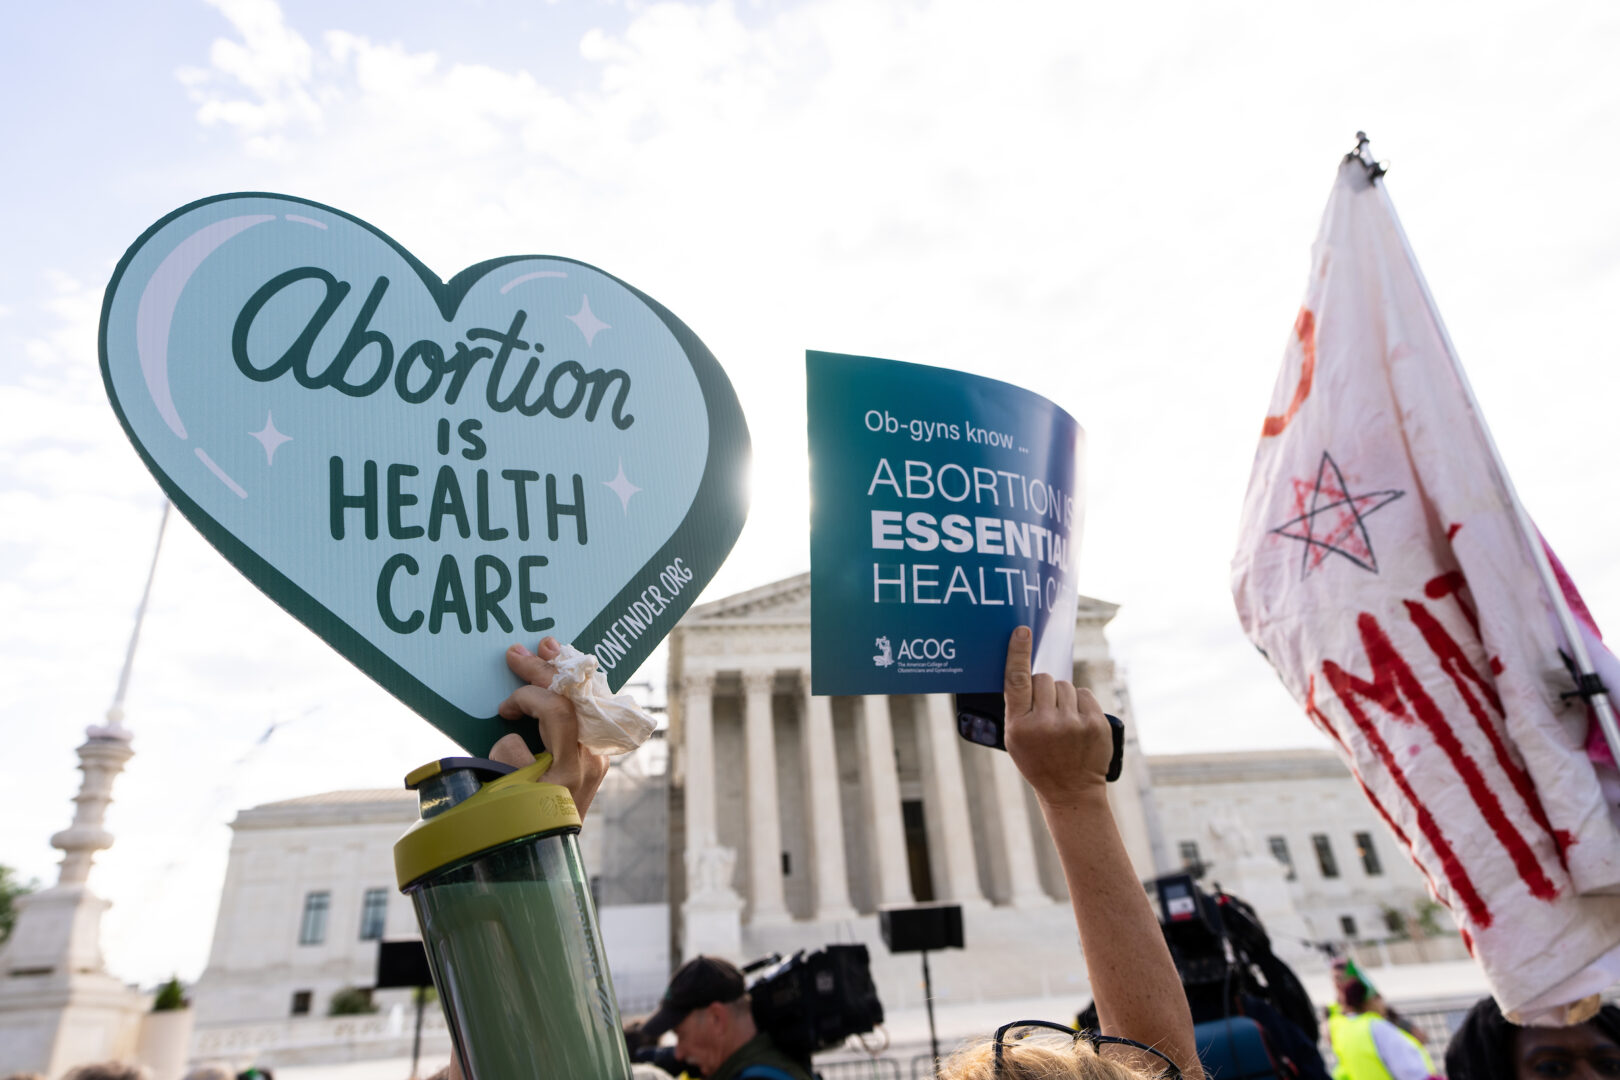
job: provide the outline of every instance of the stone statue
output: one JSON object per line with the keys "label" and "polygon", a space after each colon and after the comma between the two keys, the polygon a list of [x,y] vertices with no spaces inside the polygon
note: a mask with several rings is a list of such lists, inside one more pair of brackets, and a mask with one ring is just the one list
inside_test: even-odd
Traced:
{"label": "stone statue", "polygon": [[711,841],[687,855],[688,887],[688,897],[693,900],[714,897],[732,897],[736,895],[732,887],[736,856],[735,850]]}
{"label": "stone statue", "polygon": [[1259,854],[1259,842],[1252,831],[1232,809],[1223,807],[1210,814],[1206,827],[1214,842],[1216,850],[1229,856],[1234,862],[1251,859]]}
{"label": "stone statue", "polygon": [[686,958],[701,954],[738,958],[742,953],[740,917],[744,902],[731,885],[737,856],[734,849],[720,845],[711,832],[686,853],[687,897],[682,906],[683,921],[682,952]]}

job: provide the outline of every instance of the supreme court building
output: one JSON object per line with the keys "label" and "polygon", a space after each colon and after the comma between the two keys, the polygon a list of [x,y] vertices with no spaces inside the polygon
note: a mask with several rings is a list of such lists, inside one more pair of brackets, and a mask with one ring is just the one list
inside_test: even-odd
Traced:
{"label": "supreme court building", "polygon": [[[810,695],[810,577],[804,574],[694,608],[671,634],[669,668],[669,879],[673,953],[685,957],[707,952],[745,960],[841,940],[867,943],[883,1000],[893,1008],[920,1003],[916,957],[890,957],[878,934],[876,911],[885,906],[945,900],[963,905],[967,949],[931,958],[938,999],[1037,996],[1083,989],[1083,972],[1061,869],[1033,795],[1006,754],[969,743],[958,737],[949,694],[833,697]],[[1124,774],[1109,790],[1114,813],[1140,878],[1168,869],[1140,752],[1102,630],[1117,606],[1082,597],[1077,612],[1073,679],[1128,724]]]}
{"label": "supreme court building", "polygon": [[[881,1000],[892,1020],[924,1004],[918,957],[890,954],[878,933],[878,908],[938,900],[963,905],[965,948],[929,955],[936,1001],[943,1005],[1044,1000],[1037,1013],[1056,1019],[1090,999],[1085,970],[1056,854],[1030,791],[1006,755],[961,740],[947,696],[810,697],[809,578],[803,574],[693,608],[669,637],[668,727],[634,753],[615,758],[580,837],[615,989],[626,1017],[654,1009],[673,968],[699,952],[743,962],[842,941],[866,943]],[[1461,959],[1456,935],[1423,937],[1402,921],[1423,903],[1424,886],[1336,756],[1323,748],[1141,755],[1127,692],[1110,659],[1104,629],[1117,607],[1082,596],[1077,610],[1073,676],[1128,725],[1125,769],[1109,796],[1139,878],[1191,865],[1255,906],[1279,951],[1303,976],[1323,965],[1306,941],[1334,941],[1371,966]],[[397,789],[318,793],[244,809],[237,816],[208,966],[190,994],[196,1006],[195,1059],[271,1066],[401,1056],[412,1044],[408,991],[375,990],[377,940],[416,936],[414,915],[393,884],[392,844],[417,816],[414,794]],[[337,994],[359,988],[372,995],[375,1016],[328,1016]],[[442,1018],[432,1013],[423,1044],[433,1053],[448,1053]]]}

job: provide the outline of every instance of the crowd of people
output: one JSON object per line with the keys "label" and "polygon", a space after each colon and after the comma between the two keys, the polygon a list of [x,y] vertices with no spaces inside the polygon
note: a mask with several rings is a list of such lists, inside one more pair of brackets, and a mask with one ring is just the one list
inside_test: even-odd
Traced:
{"label": "crowd of people", "polygon": [[[1009,642],[1005,669],[1006,749],[1035,794],[1064,872],[1095,1000],[1095,1026],[1074,1026],[1043,1018],[1007,1019],[992,1035],[963,1046],[940,1064],[940,1080],[1205,1080],[1192,1012],[1156,914],[1132,867],[1107,802],[1105,778],[1113,751],[1109,723],[1089,691],[1032,671],[1030,629],[1018,628]],[[809,1063],[784,1053],[754,1022],[744,974],[724,959],[699,956],[674,974],[655,1013],[626,1031],[633,1048],[675,1040],[663,1061],[693,1080],[814,1080]],[[1451,1080],[1620,1080],[1620,1009],[1606,1004],[1587,1023],[1565,1028],[1518,1027],[1505,1019],[1491,998],[1474,1005],[1446,1047],[1443,1074]],[[1336,967],[1337,1002],[1327,1018],[1336,1080],[1424,1080],[1441,1075],[1422,1042],[1348,965]],[[501,705],[506,719],[533,718],[555,760],[545,780],[568,788],[583,816],[608,770],[606,759],[581,748],[572,703],[548,690],[559,645],[547,637],[535,652],[513,645],[506,660],[526,684]],[[1259,1021],[1272,1032],[1265,1054],[1272,1071],[1235,1076],[1212,1073],[1209,1080],[1311,1080],[1325,1072],[1311,1040],[1281,1040],[1275,1021]],[[61,1080],[144,1080],[141,1070],[111,1065],[80,1067]],[[519,767],[534,761],[520,735],[510,734],[493,747],[490,757]],[[636,1063],[636,1079],[663,1080],[672,1075],[652,1063]],[[189,1074],[186,1080],[232,1080],[234,1074],[223,1069]],[[430,1080],[463,1080],[455,1061]],[[249,1071],[234,1080],[270,1079],[269,1072]]]}
{"label": "crowd of people", "polygon": [[[673,1067],[692,1080],[812,1080],[810,1070],[782,1054],[753,1026],[741,972],[723,960],[699,957],[678,971],[658,1015],[626,1028],[632,1049],[655,1046],[665,1030],[677,1031]],[[1620,1008],[1606,1003],[1587,1023],[1563,1028],[1518,1027],[1505,1019],[1493,999],[1486,996],[1474,1005],[1450,1040],[1444,1053],[1444,1076],[1450,1080],[1613,1080],[1620,1075]],[[940,1075],[946,1080],[1190,1080],[1200,1075],[1148,1047],[1101,1032],[1025,1022],[958,1052],[945,1062]],[[1333,1080],[1428,1080],[1439,1075],[1416,1032],[1360,981],[1339,983],[1339,1002],[1330,1009],[1330,1040],[1337,1061]],[[76,1067],[59,1080],[152,1080],[148,1069],[110,1062]],[[237,1073],[218,1065],[205,1065],[188,1071],[182,1080],[273,1080],[270,1070],[252,1069]],[[1307,1063],[1277,1053],[1275,1080],[1299,1080],[1311,1072]],[[633,1064],[632,1080],[670,1080],[672,1074],[649,1061]],[[1135,1060],[1115,1060],[1103,1050],[1127,1046],[1138,1052]],[[461,1074],[450,1064],[429,1080],[448,1080]],[[2,1080],[48,1080],[38,1073],[13,1073]],[[1140,1051],[1155,1055],[1144,1068]]]}
{"label": "crowd of people", "polygon": [[[1107,803],[1105,778],[1113,748],[1108,722],[1089,691],[1031,670],[1031,633],[1020,627],[1009,642],[1005,673],[1006,751],[1035,792],[1066,878],[1095,999],[1095,1028],[1083,1030],[1038,1019],[1010,1019],[991,1036],[961,1048],[941,1064],[941,1080],[1203,1080],[1187,998],[1151,904],[1137,880]],[[646,1046],[673,1032],[675,1067],[708,1080],[812,1080],[808,1066],[781,1053],[753,1023],[743,975],[725,960],[698,956],[675,973],[657,1011],[628,1034]],[[1614,1080],[1620,1077],[1620,1009],[1606,1005],[1589,1022],[1572,1028],[1525,1028],[1508,1023],[1490,997],[1475,1004],[1446,1048],[1444,1074],[1451,1080]],[[1440,1075],[1424,1046],[1359,976],[1336,967],[1337,1004],[1329,1013],[1329,1037],[1336,1061],[1333,1080],[1423,1080]],[[535,717],[547,747],[564,748],[547,779],[568,785],[582,806],[588,806],[607,764],[578,749],[571,705],[546,691],[556,644],[547,638],[536,655],[516,646],[507,656],[512,669],[530,684],[508,701],[502,715]],[[1305,1080],[1323,1073],[1322,1061],[1307,1039],[1288,1045],[1275,1038],[1267,1048],[1277,1080]],[[515,734],[498,743],[492,754],[519,766],[532,760]],[[651,1065],[637,1065],[650,1080],[669,1075]]]}

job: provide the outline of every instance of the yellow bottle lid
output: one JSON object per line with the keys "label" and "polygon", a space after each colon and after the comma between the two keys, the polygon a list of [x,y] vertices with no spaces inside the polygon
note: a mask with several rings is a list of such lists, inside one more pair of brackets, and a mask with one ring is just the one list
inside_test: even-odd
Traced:
{"label": "yellow bottle lid", "polygon": [[[581,828],[581,817],[567,788],[539,781],[552,764],[552,755],[543,752],[534,763],[483,785],[478,792],[430,818],[415,822],[396,843],[394,850],[397,884],[402,890],[431,873],[467,857],[525,837]],[[411,788],[439,772],[437,761],[413,771],[406,781]]]}

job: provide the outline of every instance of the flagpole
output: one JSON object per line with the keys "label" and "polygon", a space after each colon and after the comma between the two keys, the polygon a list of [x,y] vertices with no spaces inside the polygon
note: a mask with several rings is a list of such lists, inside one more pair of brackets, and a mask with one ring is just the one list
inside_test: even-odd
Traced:
{"label": "flagpole", "polygon": [[1577,674],[1578,694],[1591,703],[1612,756],[1620,765],[1620,728],[1608,691],[1595,671],[1586,644],[1553,569],[1539,533],[1523,505],[1488,426],[1443,319],[1384,183],[1380,183],[1386,168],[1371,157],[1365,132],[1357,132],[1357,148],[1347,156],[1356,158],[1366,169],[1370,185],[1376,189],[1393,225],[1495,469],[1554,610],[1555,617],[1567,641]]}
{"label": "flagpole", "polygon": [[163,503],[158,533],[141,599],[136,612],[135,623],[127,648],[112,706],[108,710],[108,731],[123,732],[124,703],[130,680],[134,660],[146,614],[171,507],[170,501],[166,498]]}

